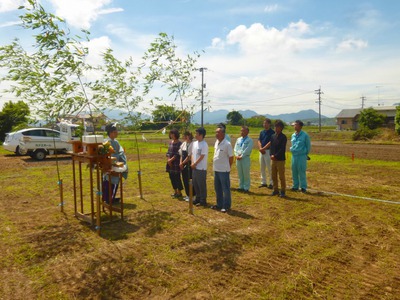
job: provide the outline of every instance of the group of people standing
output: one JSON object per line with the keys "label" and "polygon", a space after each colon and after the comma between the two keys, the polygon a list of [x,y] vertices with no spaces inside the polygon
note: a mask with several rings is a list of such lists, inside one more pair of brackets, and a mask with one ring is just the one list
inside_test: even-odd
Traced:
{"label": "group of people standing", "polygon": [[[190,132],[185,132],[183,144],[179,139],[180,135],[177,129],[170,130],[169,135],[171,141],[168,148],[166,170],[169,175],[174,192],[171,196],[189,201],[190,189],[190,179],[192,179],[192,194],[195,198],[193,203],[198,206],[207,206],[207,188],[206,179],[207,175],[208,145],[205,140],[206,130],[201,127],[195,130],[195,140]],[[254,146],[253,141],[248,135],[250,129],[246,126],[241,127],[241,135],[232,148],[230,137],[226,133],[226,126],[220,122],[217,126],[215,133],[216,138],[213,159],[214,187],[216,195],[216,204],[210,207],[225,212],[231,209],[230,171],[235,158],[239,181],[238,191],[248,193],[250,189],[250,167],[251,163],[250,156]],[[263,123],[264,129],[260,133],[258,140],[259,156],[261,175],[261,183],[260,188],[265,187],[273,190],[272,195],[286,196],[285,166],[287,137],[283,134],[284,124],[281,120],[277,120],[274,125],[275,131],[271,127],[271,120],[266,118]],[[304,123],[298,119],[294,124],[295,131],[291,137],[292,169],[293,185],[292,190],[306,192],[307,188],[306,171],[308,155],[311,148],[310,138],[302,129]],[[186,197],[181,193],[185,188]],[[280,182],[280,189],[279,191],[278,177]],[[181,180],[182,173],[183,185]]]}
{"label": "group of people standing", "polygon": [[[286,197],[286,183],[285,170],[286,150],[287,138],[282,132],[284,128],[284,123],[280,120],[276,120],[274,125],[275,131],[271,128],[271,120],[267,117],[263,123],[264,130],[261,131],[258,140],[260,168],[261,170],[261,184],[258,188],[266,187],[273,190],[272,195],[278,195],[281,197]],[[301,129],[304,125],[302,121],[296,120],[293,124],[295,132],[291,135],[291,144],[290,151],[292,155],[291,165],[293,185],[291,189],[293,191],[307,192],[307,181],[306,176],[307,162],[311,148],[311,142],[308,134]],[[269,175],[269,182],[267,182],[267,170]],[[278,177],[281,185],[279,192]]]}

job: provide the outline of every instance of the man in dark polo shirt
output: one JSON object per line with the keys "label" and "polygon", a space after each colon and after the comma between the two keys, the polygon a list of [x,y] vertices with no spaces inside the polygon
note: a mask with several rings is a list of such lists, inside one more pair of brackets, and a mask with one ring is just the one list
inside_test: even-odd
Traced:
{"label": "man in dark polo shirt", "polygon": [[[278,195],[281,197],[285,197],[286,188],[285,173],[285,164],[286,156],[285,152],[286,150],[287,138],[282,132],[284,127],[284,123],[280,120],[275,121],[275,129],[276,133],[271,137],[270,154],[272,164],[271,168],[272,170],[273,190],[272,195]],[[278,181],[278,174],[281,185],[281,190],[279,194]]]}

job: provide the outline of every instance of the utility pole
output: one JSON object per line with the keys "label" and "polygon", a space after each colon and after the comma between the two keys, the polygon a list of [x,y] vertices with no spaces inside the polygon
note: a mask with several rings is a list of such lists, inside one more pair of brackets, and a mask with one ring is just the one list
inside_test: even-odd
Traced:
{"label": "utility pole", "polygon": [[318,94],[318,100],[319,101],[315,102],[319,104],[319,132],[321,132],[321,94],[323,94],[323,92],[321,92],[321,87],[317,90],[315,90],[315,93]]}
{"label": "utility pole", "polygon": [[382,86],[378,85],[376,87],[378,90],[378,106],[380,106],[380,87]]}
{"label": "utility pole", "polygon": [[364,105],[366,98],[367,97],[363,96],[361,97],[362,103],[361,108],[364,109]]}
{"label": "utility pole", "polygon": [[203,119],[204,107],[203,109],[204,103],[204,90],[205,86],[204,81],[204,71],[208,69],[203,67],[199,69],[202,74],[202,78],[201,91],[201,127],[203,127]]}

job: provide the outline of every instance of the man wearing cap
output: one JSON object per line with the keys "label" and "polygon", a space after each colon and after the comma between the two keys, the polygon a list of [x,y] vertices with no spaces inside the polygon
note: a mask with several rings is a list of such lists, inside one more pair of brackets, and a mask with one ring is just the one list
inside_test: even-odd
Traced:
{"label": "man wearing cap", "polygon": [[301,187],[301,192],[306,193],[307,189],[307,181],[306,177],[307,161],[308,155],[311,149],[311,144],[309,135],[303,131],[302,132],[303,122],[297,119],[294,123],[294,127],[295,131],[291,137],[291,145],[290,150],[292,154],[292,164],[291,162],[293,184],[292,191],[298,191]]}
{"label": "man wearing cap", "polygon": [[[116,162],[123,162],[125,170],[122,172],[122,176],[127,180],[128,172],[127,159],[124,150],[116,139],[118,136],[117,123],[111,123],[105,126],[106,131],[109,138],[108,139],[115,152],[111,154],[112,157],[116,157]],[[111,194],[113,202],[111,203],[117,203],[120,199],[115,197],[118,190],[119,181],[119,177],[111,176]],[[109,193],[110,195],[109,186],[109,175],[105,174],[103,178],[103,201],[109,204]]]}

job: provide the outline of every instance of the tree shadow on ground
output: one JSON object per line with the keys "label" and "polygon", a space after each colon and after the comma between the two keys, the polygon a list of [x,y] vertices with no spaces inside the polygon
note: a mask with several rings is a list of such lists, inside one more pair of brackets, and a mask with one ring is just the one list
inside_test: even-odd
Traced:
{"label": "tree shadow on ground", "polygon": [[150,236],[150,237],[164,230],[166,224],[173,221],[172,213],[168,212],[152,210],[148,210],[146,211],[142,211],[137,214],[135,219],[138,221],[138,226],[145,228],[145,235]]}
{"label": "tree shadow on ground", "polygon": [[226,213],[229,213],[227,214],[234,217],[238,217],[244,219],[255,219],[255,217],[254,216],[241,211],[235,210],[230,210]]}
{"label": "tree shadow on ground", "polygon": [[285,195],[287,196],[283,199],[296,201],[303,202],[309,202],[313,200],[312,198],[316,198],[314,197],[321,198],[327,198],[332,196],[325,194],[322,192],[311,192],[307,191],[307,193],[295,192],[296,193],[289,195]]}
{"label": "tree shadow on ground", "polygon": [[124,204],[124,209],[131,210],[133,210],[137,208],[137,205],[133,203],[126,203],[124,200],[123,206]]}
{"label": "tree shadow on ground", "polygon": [[103,222],[101,226],[101,237],[105,238],[106,239],[115,241],[129,238],[129,234],[133,233],[139,230],[140,228],[141,227],[131,223],[124,220],[119,219],[119,221]]}
{"label": "tree shadow on ground", "polygon": [[247,196],[245,195],[254,196],[266,196],[266,194],[264,193],[259,192],[255,192],[251,190],[244,192],[244,191],[237,188],[230,188],[231,192],[235,192],[239,195]]}
{"label": "tree shadow on ground", "polygon": [[243,253],[243,245],[249,242],[251,238],[247,235],[228,232],[221,234],[209,236],[208,241],[203,241],[194,247],[188,250],[188,255],[196,257],[197,260],[204,261],[204,264],[209,266],[214,272],[218,272],[224,269],[228,269],[232,270],[236,268],[237,264],[237,258]]}
{"label": "tree shadow on ground", "polygon": [[77,228],[68,224],[62,224],[60,225],[52,225],[48,226],[46,225],[38,226],[36,230],[28,234],[26,237],[30,243],[30,247],[23,250],[19,255],[23,256],[29,256],[29,260],[35,263],[39,263],[45,261],[57,256],[61,253],[68,253],[73,252],[77,249],[81,249],[86,247],[86,240],[82,239],[80,233],[83,228]]}
{"label": "tree shadow on ground", "polygon": [[50,157],[46,156],[47,157],[43,160],[37,160],[28,156],[22,156],[21,158],[24,162],[29,163],[43,163],[43,161],[48,162],[65,161],[71,161],[71,156],[68,156],[65,155],[56,157],[54,156]]}
{"label": "tree shadow on ground", "polygon": [[308,199],[302,198],[291,196],[286,195],[284,199],[285,200],[293,201],[304,202],[309,202],[312,200]]}
{"label": "tree shadow on ground", "polygon": [[[144,229],[146,236],[153,236],[158,233],[162,232],[165,228],[167,223],[174,221],[171,213],[167,212],[152,210],[148,210],[146,211],[139,211],[136,215],[124,220],[118,219],[119,215],[113,216],[113,219],[109,219],[104,222],[102,220],[101,236],[108,239],[113,240],[119,240],[128,238],[129,234],[137,231],[140,229]],[[136,204],[130,204],[131,207],[136,208]]]}

